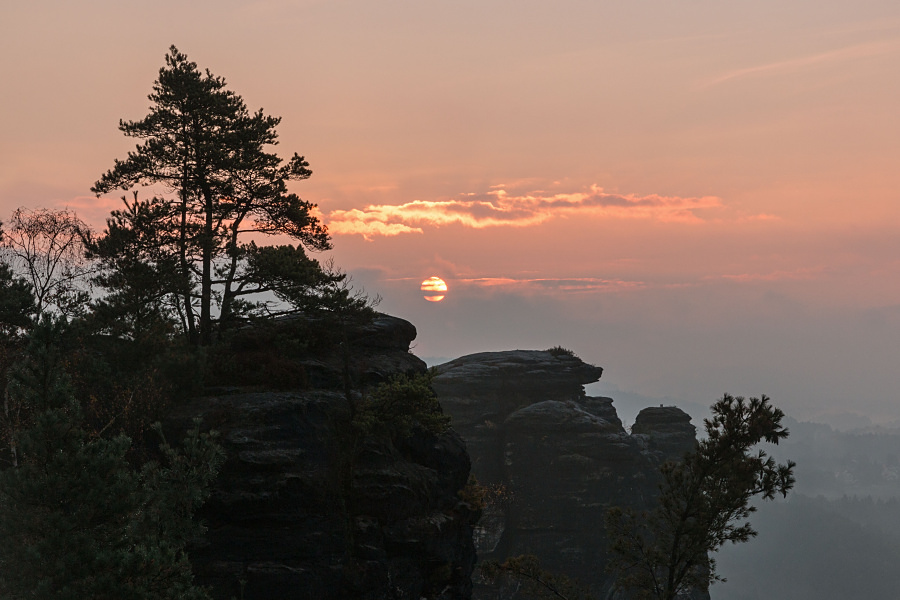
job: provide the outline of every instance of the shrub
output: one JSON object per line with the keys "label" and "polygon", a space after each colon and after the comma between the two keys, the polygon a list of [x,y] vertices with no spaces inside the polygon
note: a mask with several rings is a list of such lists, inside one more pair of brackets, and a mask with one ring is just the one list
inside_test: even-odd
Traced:
{"label": "shrub", "polygon": [[576,357],[575,353],[571,350],[559,345],[558,345],[545,350],[549,353],[555,357],[566,356],[572,357]]}
{"label": "shrub", "polygon": [[378,386],[369,397],[363,400],[354,420],[354,426],[367,432],[386,431],[393,437],[409,437],[416,428],[422,428],[437,436],[449,429],[450,417],[444,414],[435,394],[431,387],[431,374],[411,376],[399,375]]}

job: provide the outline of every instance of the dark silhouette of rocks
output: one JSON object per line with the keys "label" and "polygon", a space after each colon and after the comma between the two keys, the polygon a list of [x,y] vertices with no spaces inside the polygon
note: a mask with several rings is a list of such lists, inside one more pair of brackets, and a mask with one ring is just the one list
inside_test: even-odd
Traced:
{"label": "dark silhouette of rocks", "polygon": [[[566,353],[538,351],[493,352],[466,356],[440,366],[432,383],[446,412],[453,416],[453,429],[439,436],[420,429],[408,438],[362,435],[352,424],[354,405],[345,392],[348,380],[355,389],[366,389],[399,373],[423,373],[426,365],[408,351],[416,329],[405,320],[381,315],[366,325],[345,328],[336,342],[297,356],[274,356],[266,341],[278,337],[250,330],[235,338],[229,365],[261,365],[281,378],[268,384],[255,369],[251,383],[222,385],[176,410],[165,426],[172,436],[196,418],[219,433],[228,457],[201,516],[210,528],[204,540],[190,551],[198,583],[209,585],[216,600],[301,599],[470,599],[477,546],[480,559],[499,559],[528,552],[538,555],[546,568],[573,576],[605,595],[611,582],[604,572],[607,548],[603,527],[605,511],[612,504],[647,507],[656,499],[656,468],[666,458],[677,458],[694,445],[694,429],[687,414],[671,406],[644,410],[629,434],[625,431],[610,398],[585,396],[584,385],[599,379],[603,370]],[[471,470],[490,491],[482,519],[466,485]],[[307,328],[310,324],[284,319],[281,326]],[[303,377],[283,374],[293,368]]]}
{"label": "dark silhouette of rocks", "polygon": [[[478,515],[459,495],[467,482],[471,465],[462,440],[452,430],[437,436],[420,429],[407,439],[393,440],[356,432],[351,424],[353,408],[342,389],[344,359],[339,348],[332,352],[297,359],[312,383],[307,389],[270,391],[232,386],[195,400],[177,410],[166,425],[170,431],[184,430],[193,418],[202,418],[205,426],[219,431],[228,457],[201,514],[209,529],[204,541],[190,552],[198,583],[209,585],[216,600],[244,599],[317,600],[353,598],[376,600],[395,598],[457,599],[471,597],[471,573],[475,562],[472,529]],[[355,383],[375,383],[399,372],[425,372],[424,363],[407,352],[416,328],[402,319],[380,315],[373,323],[346,333],[353,346],[348,360]]]}
{"label": "dark silhouette of rocks", "polygon": [[571,576],[591,587],[598,597],[606,597],[612,582],[605,570],[608,545],[604,532],[605,511],[614,504],[642,508],[651,506],[657,495],[658,467],[665,459],[678,459],[695,445],[695,430],[688,415],[676,407],[647,408],[640,413],[630,435],[625,431],[610,398],[585,396],[584,385],[598,380],[603,371],[563,352],[517,351],[472,354],[438,366],[433,384],[444,410],[453,417],[453,427],[465,440],[478,481],[494,491],[475,532],[479,559],[498,560],[522,554],[537,554],[545,568]]}
{"label": "dark silhouette of rocks", "polygon": [[686,452],[692,449],[696,439],[696,428],[690,423],[691,417],[679,408],[673,406],[649,407],[641,410],[631,428],[631,436],[640,436],[645,443],[645,450],[654,453],[659,461],[675,458],[679,458]]}
{"label": "dark silhouette of rocks", "polygon": [[[306,372],[309,388],[342,389],[345,357],[349,360],[349,370],[355,386],[374,386],[399,373],[412,374],[425,372],[427,364],[408,350],[417,333],[415,326],[404,319],[379,313],[371,322],[348,326],[346,330],[346,343],[349,349],[347,358],[343,354],[342,340],[328,347],[311,352],[308,356],[298,357],[297,364]],[[282,318],[282,323],[289,324],[293,320],[303,320],[303,315]]]}

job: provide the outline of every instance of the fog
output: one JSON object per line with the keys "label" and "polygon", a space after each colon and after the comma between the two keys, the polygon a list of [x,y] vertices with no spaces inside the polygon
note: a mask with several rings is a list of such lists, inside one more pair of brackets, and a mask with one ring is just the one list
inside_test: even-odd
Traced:
{"label": "fog", "polygon": [[837,431],[826,425],[788,422],[792,435],[771,453],[777,457],[796,459],[797,486],[787,500],[759,504],[759,511],[749,519],[759,532],[758,537],[745,544],[723,548],[718,557],[721,573],[729,581],[712,586],[712,598],[724,600],[843,600],[849,598],[895,598],[900,586],[900,513],[900,429],[866,428]]}
{"label": "fog", "polygon": [[[570,347],[586,361],[605,367],[602,380],[587,387],[587,394],[611,397],[626,428],[644,406],[677,405],[691,415],[699,433],[710,405],[725,392],[748,396],[767,395],[786,412],[790,437],[780,445],[765,447],[776,459],[796,461],[797,485],[788,498],[760,504],[750,520],[760,534],[745,544],[726,546],[716,556],[720,574],[728,580],[711,588],[713,600],[845,600],[849,598],[893,598],[900,589],[900,450],[900,415],[893,378],[899,336],[896,306],[864,310],[812,309],[771,295],[741,300],[742,290],[716,290],[705,295],[675,289],[653,299],[623,296],[582,298],[572,301],[494,292],[435,306],[403,305],[404,313],[419,325],[420,337],[414,352],[438,351],[443,355],[424,356],[433,365],[463,353],[491,349]],[[684,310],[684,320],[662,324],[671,313]],[[727,321],[727,302],[733,302],[733,320]]]}
{"label": "fog", "polygon": [[749,396],[767,395],[792,418],[828,423],[892,425],[900,416],[894,373],[900,335],[900,306],[863,308],[821,307],[772,292],[728,284],[638,292],[560,296],[477,289],[451,291],[442,303],[426,303],[408,281],[379,281],[366,272],[356,275],[356,283],[385,296],[379,310],[404,317],[416,324],[419,334],[412,351],[432,363],[479,351],[514,349],[544,349],[558,344],[573,350],[585,361],[605,368],[603,377],[594,392],[615,397],[620,392],[622,419],[631,422],[639,407],[626,406],[633,393],[674,404],[708,406],[724,393]]}

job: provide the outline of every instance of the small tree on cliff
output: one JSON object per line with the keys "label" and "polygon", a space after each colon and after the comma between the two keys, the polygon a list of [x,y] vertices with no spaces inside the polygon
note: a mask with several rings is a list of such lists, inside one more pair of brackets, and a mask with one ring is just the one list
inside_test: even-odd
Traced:
{"label": "small tree on cliff", "polygon": [[616,574],[618,587],[632,591],[638,599],[671,600],[688,597],[692,590],[707,591],[712,582],[720,580],[715,571],[716,561],[708,556],[727,542],[738,543],[747,541],[757,533],[745,519],[756,509],[748,504],[755,496],[770,501],[777,493],[785,496],[794,485],[793,460],[780,465],[762,450],[752,451],[762,441],[776,444],[788,436],[788,430],[782,426],[783,412],[771,405],[768,397],[746,399],[727,395],[712,406],[713,418],[705,420],[706,437],[681,462],[666,462],[661,468],[662,481],[658,506],[650,512],[615,507],[607,514],[607,528],[613,555],[609,568]]}

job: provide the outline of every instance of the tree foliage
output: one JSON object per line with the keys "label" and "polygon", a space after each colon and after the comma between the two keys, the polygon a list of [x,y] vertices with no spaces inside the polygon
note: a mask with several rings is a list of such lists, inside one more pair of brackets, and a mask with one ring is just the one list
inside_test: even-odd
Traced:
{"label": "tree foliage", "polygon": [[444,433],[450,426],[450,416],[444,414],[431,385],[431,376],[426,374],[412,376],[398,375],[374,389],[368,397],[364,398],[354,420],[355,427],[364,433],[382,431],[394,436],[403,438],[410,436],[418,427],[437,435]]}
{"label": "tree foliage", "polygon": [[[112,276],[100,283],[120,292],[123,285],[132,290],[150,271],[162,274],[157,296],[177,313],[191,342],[209,344],[212,338],[213,306],[217,301],[221,322],[233,318],[243,296],[266,291],[256,278],[253,263],[258,253],[242,241],[247,234],[282,234],[300,243],[292,252],[299,260],[305,248],[320,250],[330,248],[327,232],[313,212],[316,206],[287,191],[287,181],[307,179],[311,174],[307,161],[296,153],[286,162],[266,148],[277,143],[278,118],[265,115],[262,110],[251,113],[240,96],[227,89],[224,79],[202,71],[173,45],[153,87],[150,113],[140,121],[121,121],[119,127],[125,135],[143,141],[123,160],[116,160],[113,168],[102,176],[91,190],[100,195],[117,189],[128,190],[140,185],[157,186],[172,195],[125,203],[127,208],[114,214],[102,239],[94,244],[92,251],[111,271],[127,266],[119,282]],[[128,266],[119,262],[118,255],[130,255]],[[113,298],[123,301],[122,308],[132,306],[121,293],[118,297]]]}
{"label": "tree foliage", "polygon": [[15,337],[17,333],[30,327],[32,323],[32,317],[37,309],[33,292],[33,287],[23,278],[15,274],[13,270],[8,264],[0,262],[0,336],[8,339]]}
{"label": "tree foliage", "polygon": [[590,594],[573,580],[564,575],[546,570],[542,567],[538,558],[534,555],[526,554],[508,558],[502,562],[487,561],[480,566],[481,577],[485,582],[498,586],[503,597],[555,600],[591,600]]}
{"label": "tree foliage", "polygon": [[[230,318],[247,314],[277,314],[281,312],[271,299],[261,298],[255,301],[243,300],[244,296],[258,297],[262,293],[269,293],[282,303],[287,303],[291,308],[311,312],[329,309],[328,304],[333,301],[332,291],[346,276],[322,268],[319,262],[307,256],[302,247],[292,245],[258,246],[252,241],[236,249],[239,268],[234,271],[232,299],[228,309]],[[218,272],[227,278],[230,274],[231,264],[227,264]]]}
{"label": "tree foliage", "polygon": [[136,193],[132,202],[125,201],[125,207],[112,212],[107,221],[107,229],[104,236],[88,241],[87,256],[99,260],[102,266],[93,281],[108,292],[105,296],[94,301],[92,315],[98,330],[114,335],[139,341],[172,332],[179,321],[186,319],[177,291],[184,287],[183,274],[179,270],[176,246],[171,221],[171,207],[163,202],[139,201]]}
{"label": "tree foliage", "polygon": [[746,399],[725,394],[712,408],[712,418],[705,420],[706,437],[681,461],[665,462],[661,468],[662,481],[657,507],[650,511],[616,508],[610,510],[607,517],[607,532],[612,544],[613,557],[609,566],[616,575],[618,586],[632,591],[636,598],[671,600],[688,597],[693,590],[707,591],[712,582],[718,580],[715,559],[709,556],[727,542],[738,543],[747,541],[757,533],[746,520],[755,509],[749,502],[756,497],[771,501],[778,493],[785,497],[794,484],[793,461],[780,465],[762,450],[753,450],[760,442],[777,443],[788,436],[788,430],[782,426],[783,412],[772,405],[767,397]]}
{"label": "tree foliage", "polygon": [[204,591],[194,586],[185,546],[203,531],[191,517],[202,502],[222,460],[221,450],[209,435],[200,434],[198,427],[188,433],[182,448],[177,451],[164,442],[161,447],[162,462],[150,461],[138,468],[132,466],[127,457],[131,441],[122,434],[111,438],[97,437],[84,428],[81,406],[75,398],[68,377],[60,367],[60,356],[53,341],[61,326],[46,319],[34,332],[26,357],[10,376],[13,393],[30,412],[28,423],[17,435],[19,464],[0,473],[0,597],[11,599],[205,599]]}

